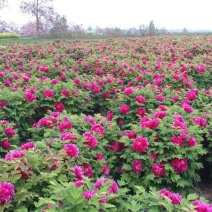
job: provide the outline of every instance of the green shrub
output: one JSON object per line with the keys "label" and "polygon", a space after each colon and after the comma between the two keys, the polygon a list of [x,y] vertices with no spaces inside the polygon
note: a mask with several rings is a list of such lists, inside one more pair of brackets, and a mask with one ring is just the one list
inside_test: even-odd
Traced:
{"label": "green shrub", "polygon": [[20,36],[16,34],[12,33],[0,33],[0,39],[7,39],[16,38],[20,38]]}

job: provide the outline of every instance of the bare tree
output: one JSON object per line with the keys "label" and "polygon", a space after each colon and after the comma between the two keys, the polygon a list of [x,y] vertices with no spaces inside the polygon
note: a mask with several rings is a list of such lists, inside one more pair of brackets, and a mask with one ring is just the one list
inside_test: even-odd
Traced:
{"label": "bare tree", "polygon": [[6,6],[6,4],[7,0],[0,0],[0,9],[1,9]]}
{"label": "bare tree", "polygon": [[51,19],[51,16],[55,13],[54,10],[54,9],[51,3],[54,0],[30,0],[26,1],[22,1],[22,2],[20,7],[23,13],[28,14],[36,18],[36,26],[37,36],[40,36],[41,32],[42,32],[43,24],[45,21]]}

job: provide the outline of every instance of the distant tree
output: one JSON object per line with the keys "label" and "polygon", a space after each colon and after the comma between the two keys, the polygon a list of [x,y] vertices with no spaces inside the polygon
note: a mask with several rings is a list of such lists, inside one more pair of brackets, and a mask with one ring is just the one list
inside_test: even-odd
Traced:
{"label": "distant tree", "polygon": [[183,28],[182,31],[182,33],[187,34],[185,33],[189,33],[188,32],[187,28]]}
{"label": "distant tree", "polygon": [[151,21],[148,28],[148,34],[149,36],[153,36],[156,35],[156,31],[157,31],[155,26],[154,21]]}
{"label": "distant tree", "polygon": [[87,31],[89,32],[93,32],[93,28],[90,26],[88,26]]}
{"label": "distant tree", "polygon": [[127,36],[132,37],[139,36],[139,30],[134,27],[127,30]]}
{"label": "distant tree", "polygon": [[14,33],[19,34],[20,31],[19,30],[16,24],[12,22],[10,23],[8,23],[4,21],[0,21],[0,32],[10,32]]}
{"label": "distant tree", "polygon": [[57,16],[53,19],[52,19],[50,23],[52,26],[50,30],[50,36],[56,37],[59,38],[63,38],[67,37],[69,33],[69,29],[67,28],[69,28],[67,20],[65,16],[55,15]]}
{"label": "distant tree", "polygon": [[27,37],[36,37],[37,35],[36,24],[35,20],[34,22],[32,22],[31,21],[27,23],[22,26],[20,30],[22,36]]}
{"label": "distant tree", "polygon": [[143,36],[147,36],[148,34],[148,27],[144,25],[140,25],[139,28],[139,35]]}
{"label": "distant tree", "polygon": [[1,9],[6,6],[6,4],[7,0],[0,0],[0,9]]}
{"label": "distant tree", "polygon": [[54,9],[51,3],[54,0],[30,0],[26,1],[22,1],[20,8],[23,13],[28,14],[34,17],[35,17],[36,23],[36,28],[37,36],[40,36],[43,27],[43,23],[51,18],[54,14]]}

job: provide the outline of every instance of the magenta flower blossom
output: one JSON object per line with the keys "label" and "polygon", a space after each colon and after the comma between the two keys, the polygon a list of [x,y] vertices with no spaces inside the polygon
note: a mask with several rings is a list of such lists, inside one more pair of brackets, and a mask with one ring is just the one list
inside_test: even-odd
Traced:
{"label": "magenta flower blossom", "polygon": [[88,191],[84,191],[82,194],[82,196],[83,196],[88,200],[89,200],[98,192],[95,190],[86,190]]}
{"label": "magenta flower blossom", "polygon": [[46,98],[53,98],[54,96],[54,91],[52,90],[46,90],[43,92],[43,96]]}
{"label": "magenta flower blossom", "polygon": [[74,166],[72,171],[75,176],[76,179],[79,180],[83,180],[84,176],[84,173],[81,167],[79,166]]}
{"label": "magenta flower blossom", "polygon": [[176,158],[171,161],[171,165],[176,173],[179,174],[186,171],[188,167],[187,161],[184,157],[183,159]]}
{"label": "magenta flower blossom", "polygon": [[20,147],[20,150],[28,150],[36,147],[35,143],[33,142],[28,142],[24,144]]}
{"label": "magenta flower blossom", "polygon": [[119,109],[119,111],[122,115],[126,115],[128,112],[129,114],[130,108],[127,104],[123,104]]}
{"label": "magenta flower blossom", "polygon": [[165,167],[163,163],[154,163],[152,166],[151,170],[154,174],[155,176],[159,178],[159,177],[163,177],[165,175],[166,171]]}
{"label": "magenta flower blossom", "polygon": [[84,134],[83,132],[83,137],[87,139],[86,140],[84,143],[85,144],[91,149],[96,147],[98,143],[98,141],[94,135],[91,135],[93,134],[89,132],[85,132]]}
{"label": "magenta flower blossom", "polygon": [[64,144],[63,150],[65,150],[66,154],[71,157],[76,158],[77,158],[79,154],[79,150],[77,146],[78,145],[72,144],[66,144],[65,146]]}
{"label": "magenta flower blossom", "polygon": [[123,93],[125,94],[123,95],[129,95],[133,94],[134,90],[131,88],[125,88]]}
{"label": "magenta flower blossom", "polygon": [[6,128],[5,127],[4,132],[7,136],[12,137],[16,134],[15,130],[14,130],[11,128]]}
{"label": "magenta flower blossom", "polygon": [[145,98],[142,96],[140,95],[135,97],[135,101],[142,104],[145,102]]}
{"label": "magenta flower blossom", "polygon": [[204,202],[202,202],[198,200],[197,200],[193,202],[194,203],[192,204],[196,206],[195,210],[198,212],[212,212],[212,205],[210,204],[208,204]]}
{"label": "magenta flower blossom", "polygon": [[98,124],[94,124],[94,126],[93,124],[90,130],[92,132],[94,132],[99,135],[103,137],[104,135],[104,127],[102,125]]}
{"label": "magenta flower blossom", "polygon": [[30,92],[26,92],[24,95],[25,99],[29,102],[32,102],[36,100],[36,95],[34,93]]}
{"label": "magenta flower blossom", "polygon": [[55,110],[58,112],[61,112],[66,109],[65,108],[64,104],[60,102],[55,102],[57,103],[54,103]]}
{"label": "magenta flower blossom", "polygon": [[6,149],[10,149],[11,144],[9,140],[7,139],[5,139],[1,141],[0,145],[2,148],[8,150]]}
{"label": "magenta flower blossom", "polygon": [[142,167],[143,165],[141,160],[136,159],[136,160],[133,161],[131,165],[133,170],[136,174],[140,174],[142,171]]}
{"label": "magenta flower blossom", "polygon": [[143,153],[144,152],[148,149],[149,143],[147,139],[147,138],[142,137],[138,136],[133,142],[131,146],[134,151],[139,153]]}
{"label": "magenta flower blossom", "polygon": [[173,205],[179,205],[182,199],[183,199],[181,195],[171,192],[164,188],[165,189],[163,189],[158,192],[162,198],[162,195],[164,195],[170,199]]}
{"label": "magenta flower blossom", "polygon": [[25,155],[20,151],[16,150],[12,150],[5,155],[5,160],[12,160],[23,157]]}
{"label": "magenta flower blossom", "polygon": [[8,182],[2,182],[4,183],[0,183],[0,206],[1,206],[10,201],[11,201],[15,193],[13,184]]}

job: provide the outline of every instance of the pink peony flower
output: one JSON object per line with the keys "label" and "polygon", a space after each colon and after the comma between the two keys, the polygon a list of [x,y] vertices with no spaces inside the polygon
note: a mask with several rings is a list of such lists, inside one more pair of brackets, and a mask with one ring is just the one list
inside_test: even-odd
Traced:
{"label": "pink peony flower", "polygon": [[125,88],[123,93],[125,94],[123,95],[129,95],[133,94],[134,90],[131,88]]}
{"label": "pink peony flower", "polygon": [[77,166],[74,166],[72,171],[75,176],[76,179],[79,180],[83,180],[84,177],[84,173],[81,167]]}
{"label": "pink peony flower", "polygon": [[157,119],[162,119],[166,117],[166,112],[162,111],[158,111],[160,112],[156,112],[154,115],[154,118],[156,119],[159,118]]}
{"label": "pink peony flower", "polygon": [[54,96],[54,91],[52,90],[46,90],[43,92],[43,96],[46,98],[53,98]]}
{"label": "pink peony flower", "polygon": [[24,95],[25,99],[29,102],[32,102],[36,100],[36,97],[34,93],[30,92],[26,92]]}
{"label": "pink peony flower", "polygon": [[203,118],[199,117],[193,117],[193,120],[195,124],[200,126],[201,127],[206,127],[207,125],[207,120]]}
{"label": "pink peony flower", "polygon": [[76,187],[78,187],[86,185],[86,183],[83,183],[85,182],[78,180],[80,181],[77,181],[73,182]]}
{"label": "pink peony flower", "polygon": [[138,136],[133,142],[131,146],[134,151],[139,153],[143,153],[144,152],[148,149],[149,143],[147,139],[147,138],[142,137]]}
{"label": "pink peony flower", "polygon": [[144,118],[140,120],[140,124],[141,128],[143,128],[156,129],[159,125],[159,121],[156,119],[148,120],[147,117],[144,117]]}
{"label": "pink peony flower", "polygon": [[88,191],[84,191],[82,194],[82,196],[83,196],[88,200],[89,200],[98,192],[95,190],[86,190]]}
{"label": "pink peony flower", "polygon": [[133,170],[136,174],[140,174],[142,171],[142,161],[137,159],[133,161],[131,165]]}
{"label": "pink peony flower", "polygon": [[151,170],[154,174],[155,176],[159,178],[159,177],[163,177],[164,176],[166,172],[165,167],[163,163],[154,163],[152,166]]}
{"label": "pink peony flower", "polygon": [[60,102],[56,102],[54,105],[56,111],[59,112],[63,112],[61,111],[65,110],[65,108],[64,104]]}
{"label": "pink peony flower", "polygon": [[113,142],[109,145],[109,149],[114,152],[116,152],[120,151],[125,148],[125,145],[121,142]]}
{"label": "pink peony flower", "polygon": [[0,101],[0,109],[1,109],[7,105],[8,104],[4,101]]}
{"label": "pink peony flower", "polygon": [[66,133],[62,133],[60,136],[61,140],[66,141],[72,142],[73,141],[77,140],[77,137],[73,134],[70,132],[64,132]]}
{"label": "pink peony flower", "polygon": [[2,206],[6,203],[12,200],[13,197],[15,193],[13,184],[8,182],[4,182],[0,183],[0,206]]}
{"label": "pink peony flower", "polygon": [[187,92],[186,97],[189,101],[193,101],[194,100],[197,98],[197,94],[199,93],[195,92],[195,90],[191,90]]}
{"label": "pink peony flower", "polygon": [[20,158],[24,156],[22,152],[17,150],[13,150],[9,152],[5,155],[5,160],[13,160],[17,158]]}
{"label": "pink peony flower", "polygon": [[187,161],[184,157],[183,159],[176,158],[172,160],[170,164],[171,164],[171,165],[174,169],[174,171],[178,174],[179,174],[186,171],[188,167]]}
{"label": "pink peony flower", "polygon": [[114,115],[112,111],[108,111],[107,114],[107,118],[110,122],[111,121]]}
{"label": "pink peony flower", "polygon": [[171,139],[172,142],[177,145],[181,147],[185,146],[184,145],[184,139],[180,136],[173,136]]}
{"label": "pink peony flower", "polygon": [[146,112],[145,108],[141,107],[138,107],[136,112],[136,116],[137,115],[141,117],[143,117],[144,116]]}
{"label": "pink peony flower", "polygon": [[79,154],[79,150],[77,146],[78,145],[72,144],[66,144],[65,146],[64,144],[63,150],[65,150],[66,154],[71,157],[76,158],[77,158]]}
{"label": "pink peony flower", "polygon": [[212,212],[212,205],[210,204],[208,204],[204,202],[202,202],[198,200],[197,200],[193,202],[193,205],[197,207],[194,209],[198,212]]}
{"label": "pink peony flower", "polygon": [[135,102],[136,101],[139,103],[143,104],[145,102],[145,98],[144,97],[140,95],[141,96],[136,96],[135,98]]}
{"label": "pink peony flower", "polygon": [[182,104],[182,106],[181,106],[184,110],[184,111],[188,113],[192,113],[194,110],[190,105],[186,104]]}
{"label": "pink peony flower", "polygon": [[156,98],[157,101],[164,102],[165,101],[165,97],[161,95],[157,95]]}
{"label": "pink peony flower", "polygon": [[106,178],[101,178],[99,181],[98,179],[94,185],[94,188],[98,189],[102,187],[104,185],[101,185],[105,183],[110,179]]}
{"label": "pink peony flower", "polygon": [[85,144],[91,149],[97,146],[98,142],[98,141],[95,136],[91,135],[93,134],[89,132],[85,132],[84,134],[83,132],[83,137],[87,139],[86,140],[84,143]]}
{"label": "pink peony flower", "polygon": [[61,122],[58,126],[58,130],[59,132],[63,132],[67,130],[70,130],[72,128],[72,124],[68,121],[64,121],[66,122]]}
{"label": "pink peony flower", "polygon": [[182,199],[183,199],[181,195],[174,193],[169,191],[164,188],[165,189],[163,189],[158,192],[162,198],[162,194],[163,195],[167,197],[171,200],[172,204],[177,205],[179,205]]}
{"label": "pink peony flower", "polygon": [[0,146],[4,149],[6,150],[10,149],[11,144],[9,140],[7,139],[5,139],[1,141]]}
{"label": "pink peony flower", "polygon": [[5,134],[10,137],[12,137],[17,133],[11,128],[5,128],[4,131]]}
{"label": "pink peony flower", "polygon": [[105,162],[103,165],[103,169],[102,170],[103,174],[108,175],[110,174],[110,170]]}
{"label": "pink peony flower", "polygon": [[93,124],[90,130],[92,132],[94,132],[102,137],[104,136],[104,127],[102,125],[98,124],[94,124],[94,126]]}
{"label": "pink peony flower", "polygon": [[62,88],[61,93],[64,97],[69,97],[70,96],[70,92],[68,90],[64,89],[63,90]]}
{"label": "pink peony flower", "polygon": [[96,160],[104,160],[104,156],[100,153],[97,153],[96,156]]}
{"label": "pink peony flower", "polygon": [[112,183],[110,187],[108,189],[110,193],[117,193],[118,191],[118,186],[116,182],[114,181],[112,181]]}
{"label": "pink peony flower", "polygon": [[196,69],[197,72],[204,73],[206,70],[206,66],[202,64],[199,64]]}
{"label": "pink peony flower", "polygon": [[36,147],[35,143],[33,142],[28,142],[24,144],[20,147],[20,150],[28,150]]}
{"label": "pink peony flower", "polygon": [[197,144],[197,142],[194,136],[190,136],[187,142],[187,143],[189,147],[196,146]]}
{"label": "pink peony flower", "polygon": [[128,112],[129,114],[130,108],[127,104],[123,104],[119,109],[119,112],[124,115],[126,115]]}
{"label": "pink peony flower", "polygon": [[84,163],[82,164],[83,168],[84,175],[90,178],[93,174],[93,170],[90,164],[88,163]]}

